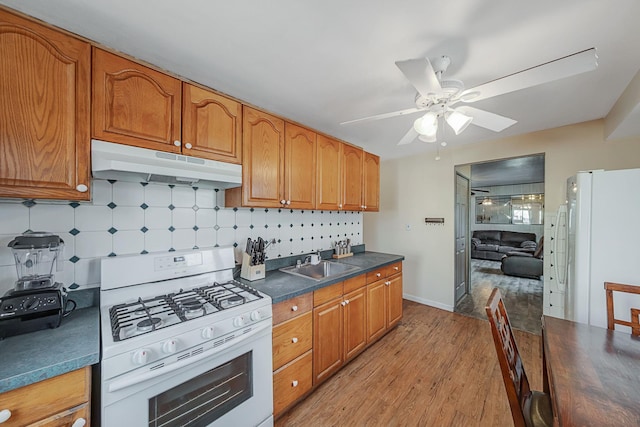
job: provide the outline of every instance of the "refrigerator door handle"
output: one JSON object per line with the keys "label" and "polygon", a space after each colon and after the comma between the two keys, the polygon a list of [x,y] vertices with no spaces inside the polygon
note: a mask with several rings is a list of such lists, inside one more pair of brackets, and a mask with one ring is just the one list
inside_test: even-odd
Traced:
{"label": "refrigerator door handle", "polygon": [[567,229],[566,225],[567,207],[566,205],[560,205],[556,214],[555,227],[552,243],[552,259],[553,271],[556,278],[558,290],[564,292],[566,288],[567,276],[567,237],[566,233]]}

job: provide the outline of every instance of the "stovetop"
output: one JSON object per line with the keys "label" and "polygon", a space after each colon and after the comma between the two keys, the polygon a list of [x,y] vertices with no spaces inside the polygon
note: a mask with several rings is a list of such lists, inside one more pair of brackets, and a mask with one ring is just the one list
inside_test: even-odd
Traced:
{"label": "stovetop", "polygon": [[184,322],[186,322],[258,300],[264,298],[259,292],[252,288],[234,280],[221,283],[211,283],[184,290],[153,297],[139,298],[135,301],[114,305],[109,308],[112,335],[115,342],[121,341]]}

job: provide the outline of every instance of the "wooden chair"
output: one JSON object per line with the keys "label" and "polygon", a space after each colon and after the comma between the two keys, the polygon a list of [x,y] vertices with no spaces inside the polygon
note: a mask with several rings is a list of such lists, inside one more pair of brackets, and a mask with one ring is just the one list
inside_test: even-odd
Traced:
{"label": "wooden chair", "polygon": [[640,286],[637,286],[625,284],[621,284],[609,282],[605,282],[604,285],[606,293],[607,309],[607,328],[611,330],[615,330],[615,324],[627,326],[632,329],[632,335],[636,336],[640,336],[640,309],[636,308],[630,308],[631,316],[631,321],[627,321],[614,318],[614,309],[613,292],[615,291],[640,295]]}
{"label": "wooden chair", "polygon": [[509,403],[515,427],[525,427],[552,426],[553,419],[549,394],[531,390],[514,337],[506,310],[498,288],[494,288],[492,293],[488,300],[485,308],[490,323],[495,346]]}

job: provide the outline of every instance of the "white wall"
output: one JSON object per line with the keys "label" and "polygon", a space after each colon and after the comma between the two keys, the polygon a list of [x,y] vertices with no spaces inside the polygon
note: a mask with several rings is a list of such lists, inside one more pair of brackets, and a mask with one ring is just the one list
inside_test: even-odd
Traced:
{"label": "white wall", "polygon": [[[381,161],[381,200],[380,213],[364,213],[364,235],[367,249],[405,255],[406,259],[403,268],[405,297],[434,306],[452,310],[454,302],[454,206],[455,166],[497,159],[545,153],[545,212],[553,212],[564,201],[565,179],[579,170],[602,169],[620,169],[640,167],[640,138],[629,138],[612,142],[604,142],[603,119],[590,122],[450,149],[441,150],[441,160],[435,162],[433,152],[405,158]],[[424,224],[424,217],[445,217],[444,226],[428,226]],[[406,231],[407,223],[411,229]]]}

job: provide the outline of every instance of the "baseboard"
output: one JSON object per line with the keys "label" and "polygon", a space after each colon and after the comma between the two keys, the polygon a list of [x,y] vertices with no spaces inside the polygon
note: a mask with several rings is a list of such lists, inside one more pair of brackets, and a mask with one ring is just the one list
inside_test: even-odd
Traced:
{"label": "baseboard", "polygon": [[434,301],[406,294],[403,294],[403,298],[411,301],[437,308],[447,311],[452,312],[454,311],[454,307]]}

